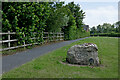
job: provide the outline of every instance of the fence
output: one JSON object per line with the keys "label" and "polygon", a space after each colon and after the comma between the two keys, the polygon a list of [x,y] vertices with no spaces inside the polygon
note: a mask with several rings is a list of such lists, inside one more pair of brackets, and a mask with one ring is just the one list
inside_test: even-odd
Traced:
{"label": "fence", "polygon": [[[9,49],[13,49],[21,47],[29,46],[35,44],[40,44],[38,43],[26,44],[24,41],[23,45],[11,47],[11,42],[15,42],[19,40],[17,39],[12,39],[11,41],[10,36],[10,35],[17,34],[16,32],[12,32],[8,31],[9,32],[4,33],[6,32],[2,33],[0,33],[0,35],[8,35],[8,40],[0,40],[0,44],[4,43],[8,43],[8,47],[6,48],[4,48],[0,49],[0,51],[9,50]],[[58,33],[46,32],[42,32],[42,37],[44,41],[44,42],[41,42],[41,44],[45,43],[45,42],[56,41],[65,40],[63,39],[64,37],[64,33],[58,32],[60,33],[56,32]],[[30,38],[33,39],[37,39],[35,38]],[[25,35],[24,34],[24,36],[25,36]],[[44,35],[46,36],[43,36]],[[53,36],[50,36],[51,35]]]}

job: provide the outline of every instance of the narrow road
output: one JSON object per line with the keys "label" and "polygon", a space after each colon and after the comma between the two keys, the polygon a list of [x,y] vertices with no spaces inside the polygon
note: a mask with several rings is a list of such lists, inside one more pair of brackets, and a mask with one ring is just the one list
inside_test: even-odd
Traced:
{"label": "narrow road", "polygon": [[10,70],[20,66],[21,65],[26,63],[27,62],[31,61],[36,58],[43,54],[44,54],[57,49],[64,46],[76,41],[82,40],[90,37],[85,37],[87,38],[82,38],[74,40],[67,41],[56,43],[51,44],[43,46],[42,46],[28,50],[14,54],[13,55],[5,56],[2,57],[2,73],[4,73],[10,71]]}

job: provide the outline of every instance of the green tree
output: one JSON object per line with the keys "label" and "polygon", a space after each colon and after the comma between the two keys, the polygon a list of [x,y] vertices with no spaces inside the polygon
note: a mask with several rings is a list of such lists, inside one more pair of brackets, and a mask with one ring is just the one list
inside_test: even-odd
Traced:
{"label": "green tree", "polygon": [[[47,18],[49,17],[50,5],[47,3],[42,3],[44,2],[39,3],[35,2],[6,2],[2,4],[3,8],[3,27],[2,31],[5,32],[7,32],[7,30],[14,31],[12,32],[16,32],[18,33],[17,38],[18,38],[20,42],[17,43],[21,44],[26,40],[27,43],[31,43],[35,42],[30,38],[32,37],[40,38],[36,40],[38,41],[36,42],[40,42],[42,41],[41,36],[42,33],[40,32],[44,31],[45,26]],[[37,32],[37,34],[33,34],[33,32]],[[27,37],[24,37],[24,33],[25,35]],[[16,37],[15,35],[14,37]]]}
{"label": "green tree", "polygon": [[[68,18],[69,16],[68,26],[64,26],[62,30],[66,35],[65,36],[66,39],[74,39],[79,38],[82,36],[78,36],[81,35],[84,31],[82,25],[83,25],[83,21],[85,14],[83,11],[83,10],[80,9],[80,5],[77,4],[77,5],[73,2],[69,3],[69,4],[65,6],[67,12]],[[77,33],[78,35],[76,35]]]}
{"label": "green tree", "polygon": [[95,27],[96,26],[93,26],[90,31],[91,34],[95,34],[97,31]]}
{"label": "green tree", "polygon": [[66,15],[65,11],[66,13],[66,10],[63,6],[64,3],[62,2],[57,3],[59,2],[55,3],[53,3],[51,7],[51,10],[50,15],[48,19],[46,25],[48,26],[44,29],[46,29],[46,31],[51,32],[60,32],[62,27],[67,25],[67,23],[69,19],[70,18]]}
{"label": "green tree", "polygon": [[85,18],[85,12],[83,12],[83,9],[82,11],[79,4],[76,5],[74,2],[69,3],[68,5],[66,5],[70,10],[73,14],[73,15],[75,18],[77,28],[81,29],[82,32],[83,19]]}
{"label": "green tree", "polygon": [[120,21],[119,21],[115,23],[116,27],[116,32],[119,33],[120,31]]}
{"label": "green tree", "polygon": [[74,39],[77,37],[75,37],[77,28],[76,24],[75,19],[71,14],[69,17],[70,18],[68,24],[69,28],[68,26],[68,32],[69,36],[68,34],[68,39],[71,39],[69,40]]}
{"label": "green tree", "polygon": [[111,30],[111,24],[107,23],[105,23],[102,25],[103,29],[103,33],[107,33],[111,32],[110,28]]}
{"label": "green tree", "polygon": [[102,31],[101,25],[98,25],[97,28],[97,33],[101,33]]}

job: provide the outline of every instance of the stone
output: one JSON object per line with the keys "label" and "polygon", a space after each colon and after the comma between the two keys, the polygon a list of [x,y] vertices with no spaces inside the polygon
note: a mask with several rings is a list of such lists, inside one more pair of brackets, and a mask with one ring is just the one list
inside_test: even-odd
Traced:
{"label": "stone", "polygon": [[88,65],[93,65],[98,66],[99,64],[98,52],[98,48],[96,44],[90,43],[85,43],[81,45],[75,45],[70,48],[67,52],[67,54],[66,61],[72,64]]}

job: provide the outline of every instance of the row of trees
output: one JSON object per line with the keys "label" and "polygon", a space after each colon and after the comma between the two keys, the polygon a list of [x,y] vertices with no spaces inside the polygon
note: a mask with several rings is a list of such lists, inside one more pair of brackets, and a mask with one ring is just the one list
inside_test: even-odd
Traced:
{"label": "row of trees", "polygon": [[91,34],[98,33],[119,33],[120,31],[120,21],[117,22],[113,24],[107,23],[102,24],[104,25],[99,25],[95,27],[95,26],[90,29],[91,31],[90,32]]}
{"label": "row of trees", "polygon": [[[83,24],[83,20],[85,17],[85,12],[83,12],[78,4],[77,5],[73,2],[72,2],[68,4],[64,5],[64,2],[28,2],[4,2],[6,3],[2,3],[2,30],[3,32],[7,32],[9,30],[12,32],[17,32],[18,34],[17,36],[13,36],[11,37],[16,37],[20,40],[19,41],[18,43],[20,44],[26,41],[28,42],[26,43],[41,42],[43,41],[41,37],[42,36],[42,32],[46,31],[49,32],[64,32],[66,41],[67,40],[70,39],[74,39],[86,36],[90,35],[89,34],[89,32],[85,32],[81,26],[85,24]],[[34,37],[38,38],[40,39],[33,40],[29,38]],[[35,34],[33,34],[33,32],[38,32]],[[24,34],[26,35],[24,38]],[[6,36],[5,38],[7,38]]]}

